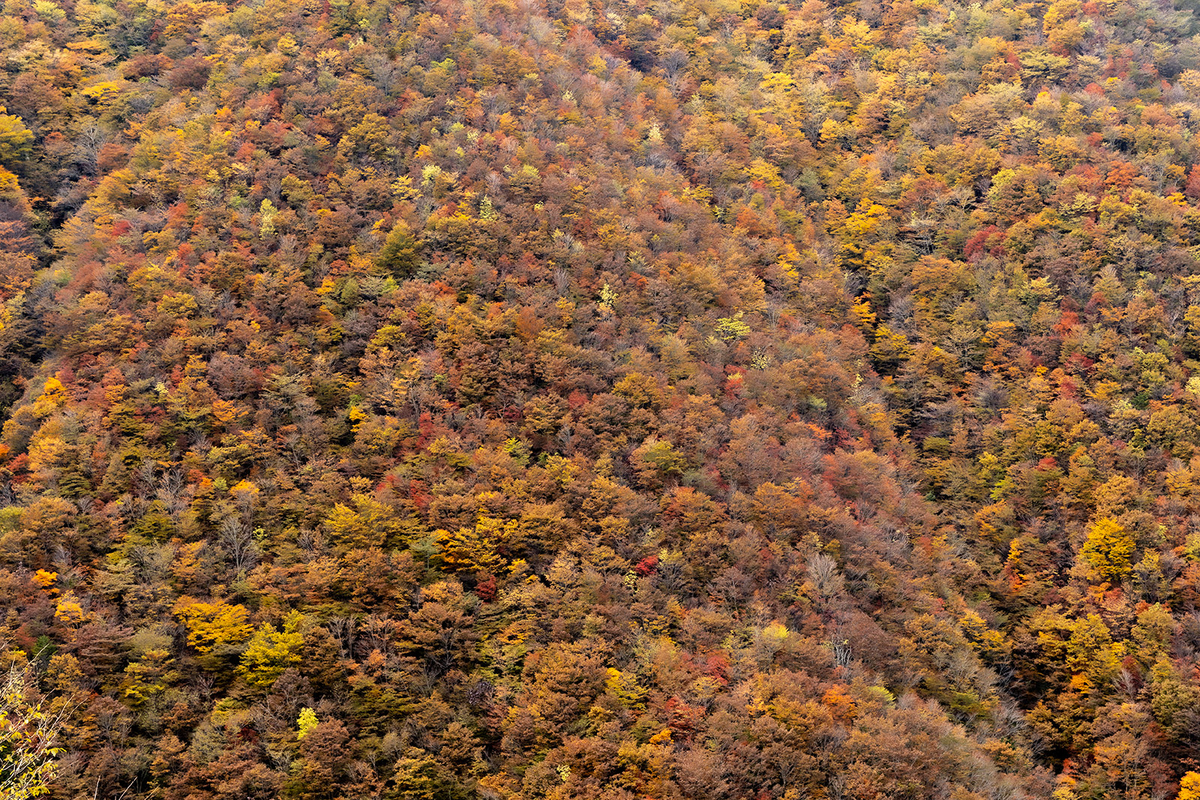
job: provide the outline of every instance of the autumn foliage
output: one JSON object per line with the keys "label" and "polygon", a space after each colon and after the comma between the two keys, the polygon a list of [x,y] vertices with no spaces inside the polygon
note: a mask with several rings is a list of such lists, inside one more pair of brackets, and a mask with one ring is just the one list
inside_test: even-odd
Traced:
{"label": "autumn foliage", "polygon": [[[0,26],[0,672],[22,677],[10,705],[59,724],[31,788],[53,798],[530,799],[1196,798],[1200,784],[1200,50],[1192,2],[678,1],[177,2],[9,0]],[[0,724],[0,770],[27,734]]]}

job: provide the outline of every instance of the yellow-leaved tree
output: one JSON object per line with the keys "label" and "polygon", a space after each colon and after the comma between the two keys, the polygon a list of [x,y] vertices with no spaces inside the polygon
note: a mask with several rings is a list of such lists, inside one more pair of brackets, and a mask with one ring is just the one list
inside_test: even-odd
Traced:
{"label": "yellow-leaved tree", "polygon": [[0,163],[7,164],[13,164],[25,159],[32,153],[33,135],[19,116],[7,114],[7,107],[0,106]]}
{"label": "yellow-leaved tree", "polygon": [[415,529],[412,521],[400,518],[393,509],[379,501],[372,495],[359,493],[352,496],[353,508],[339,502],[325,521],[325,531],[335,543],[351,548],[392,547],[402,544]]}
{"label": "yellow-leaved tree", "polygon": [[188,644],[201,654],[200,662],[207,668],[215,668],[219,666],[222,657],[236,655],[241,645],[253,632],[253,627],[248,623],[249,613],[246,608],[239,604],[232,605],[221,599],[212,603],[201,602],[185,596],[176,605],[174,612],[177,617],[181,618],[188,632]]}
{"label": "yellow-leaved tree", "polygon": [[443,530],[436,531],[434,535],[442,551],[442,557],[447,566],[458,572],[495,573],[506,561],[499,550],[514,537],[518,524],[514,521],[505,522],[496,518],[484,516],[479,518],[473,528],[461,528],[454,532]]}
{"label": "yellow-leaved tree", "polygon": [[1200,773],[1196,772],[1188,772],[1182,777],[1180,785],[1180,789],[1177,800],[1200,800]]}
{"label": "yellow-leaved tree", "polygon": [[1101,519],[1092,527],[1080,552],[1082,557],[1102,580],[1119,581],[1130,573],[1132,558],[1136,547],[1133,537],[1123,526],[1108,517]]}
{"label": "yellow-leaved tree", "polygon": [[267,688],[289,667],[298,665],[301,660],[300,652],[304,637],[300,630],[304,618],[301,613],[293,611],[284,619],[282,632],[269,624],[261,625],[249,642],[242,656],[237,672],[251,685],[261,688]]}
{"label": "yellow-leaved tree", "polygon": [[48,785],[57,768],[56,758],[63,751],[55,745],[63,713],[55,714],[49,712],[43,702],[29,700],[30,677],[27,669],[14,664],[0,684],[0,794],[7,800],[22,800],[48,794]]}

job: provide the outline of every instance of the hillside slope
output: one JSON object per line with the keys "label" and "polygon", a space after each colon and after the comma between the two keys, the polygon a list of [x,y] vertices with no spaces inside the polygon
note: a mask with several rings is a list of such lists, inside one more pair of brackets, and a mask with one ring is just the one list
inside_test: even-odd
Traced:
{"label": "hillside slope", "polygon": [[1200,761],[1200,264],[1200,49],[1192,6],[1103,0],[956,5],[931,2],[508,2],[10,2],[0,18],[0,166],[0,405],[0,662],[27,680],[26,701],[63,716],[49,798],[831,798],[1162,798],[1198,796]]}

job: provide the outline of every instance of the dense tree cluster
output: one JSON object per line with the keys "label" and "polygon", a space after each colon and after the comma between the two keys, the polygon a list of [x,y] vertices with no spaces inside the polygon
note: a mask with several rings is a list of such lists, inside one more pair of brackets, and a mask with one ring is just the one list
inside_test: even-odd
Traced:
{"label": "dense tree cluster", "polygon": [[1025,2],[634,0],[250,0],[6,0],[0,21],[0,669],[10,677],[0,724],[0,769],[33,736],[49,798],[358,798],[980,799],[1200,798],[1200,30],[1191,1],[1063,0]]}

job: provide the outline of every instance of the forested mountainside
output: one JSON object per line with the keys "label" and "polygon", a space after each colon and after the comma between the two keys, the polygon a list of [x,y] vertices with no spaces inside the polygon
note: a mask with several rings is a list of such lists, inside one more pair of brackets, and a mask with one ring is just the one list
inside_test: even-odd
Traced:
{"label": "forested mountainside", "polygon": [[756,0],[257,0],[226,2],[6,0],[0,20],[0,348],[0,669],[0,777],[7,797],[237,799],[679,799],[1196,800],[1200,786],[1200,3],[1126,0],[763,2]]}

